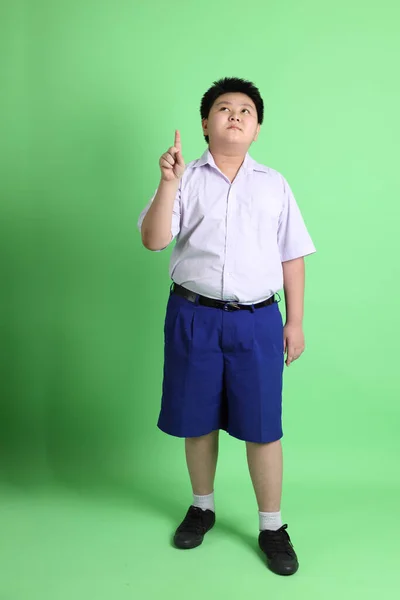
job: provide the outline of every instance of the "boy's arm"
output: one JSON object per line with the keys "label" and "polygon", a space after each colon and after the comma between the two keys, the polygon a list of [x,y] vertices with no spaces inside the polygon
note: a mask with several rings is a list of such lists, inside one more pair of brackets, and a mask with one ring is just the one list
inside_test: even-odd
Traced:
{"label": "boy's arm", "polygon": [[172,214],[175,200],[179,186],[179,180],[169,182],[161,180],[155,197],[141,225],[142,242],[145,247],[150,250],[158,250],[163,249],[169,245],[173,238],[171,231]]}
{"label": "boy's arm", "polygon": [[[174,212],[176,201],[180,201],[180,182],[185,170],[185,165],[181,151],[182,148],[180,134],[179,130],[175,130],[175,135],[174,146],[172,146],[160,157],[159,164],[161,172],[161,179],[155,195],[150,204],[140,216],[139,221],[143,245],[148,249],[154,251],[160,251],[166,248],[170,243],[174,237],[173,224],[173,214],[176,222],[176,211]],[[175,235],[177,228],[175,222]]]}
{"label": "boy's arm", "polygon": [[286,324],[293,324],[302,325],[304,313],[305,270],[304,256],[296,259],[287,261],[282,263],[283,271],[284,289],[286,309]]}
{"label": "boy's arm", "polygon": [[284,289],[286,309],[286,323],[284,329],[284,352],[287,352],[286,365],[288,366],[302,354],[305,348],[303,328],[305,280],[305,269],[304,256],[293,260],[286,261],[282,263],[284,283]]}

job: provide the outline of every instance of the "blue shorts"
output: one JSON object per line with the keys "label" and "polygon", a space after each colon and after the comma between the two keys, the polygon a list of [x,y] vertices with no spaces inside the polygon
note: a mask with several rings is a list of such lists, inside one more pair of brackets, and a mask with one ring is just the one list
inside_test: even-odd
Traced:
{"label": "blue shorts", "polygon": [[168,299],[164,330],[164,367],[161,409],[157,425],[165,433],[179,437],[199,437],[221,428],[235,438],[250,442],[265,443],[279,440],[282,436],[282,380],[284,364],[283,329],[282,316],[277,302],[258,309],[228,311],[198,304],[198,299],[193,303],[171,291]]}

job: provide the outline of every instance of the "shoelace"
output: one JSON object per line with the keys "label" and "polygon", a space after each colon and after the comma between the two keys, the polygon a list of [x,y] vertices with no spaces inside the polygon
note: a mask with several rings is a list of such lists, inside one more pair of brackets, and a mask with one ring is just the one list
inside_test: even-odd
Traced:
{"label": "shoelace", "polygon": [[196,507],[192,507],[188,512],[182,523],[177,530],[182,531],[180,530],[188,531],[196,533],[204,533],[206,529],[203,524],[203,520],[202,509]]}
{"label": "shoelace", "polygon": [[290,540],[289,534],[286,533],[287,525],[288,524],[284,524],[279,530],[275,531],[268,531],[268,535],[265,535],[263,545],[267,546],[268,554],[287,553],[289,556],[294,557],[294,550]]}

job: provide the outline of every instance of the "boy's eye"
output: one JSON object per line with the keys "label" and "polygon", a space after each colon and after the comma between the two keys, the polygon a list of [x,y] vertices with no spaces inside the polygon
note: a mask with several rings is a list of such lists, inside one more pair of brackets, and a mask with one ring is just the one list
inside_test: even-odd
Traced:
{"label": "boy's eye", "polygon": [[[228,107],[221,107],[221,110],[224,110]],[[246,111],[250,112],[249,109],[245,108],[242,110],[248,110]]]}

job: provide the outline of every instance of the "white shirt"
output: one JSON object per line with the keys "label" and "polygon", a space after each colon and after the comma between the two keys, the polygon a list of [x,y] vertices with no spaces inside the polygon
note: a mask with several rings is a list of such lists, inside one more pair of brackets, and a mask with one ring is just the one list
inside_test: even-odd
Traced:
{"label": "white shirt", "polygon": [[[312,254],[316,251],[288,182],[278,171],[258,163],[247,154],[233,182],[217,168],[211,152],[207,149],[200,158],[187,164],[179,185],[173,208],[171,231],[176,243],[171,255],[169,272],[172,280],[194,292],[211,298],[248,304],[260,302],[283,288],[283,275],[282,262]],[[139,231],[144,218],[157,192],[158,188],[139,216],[138,225]]]}

